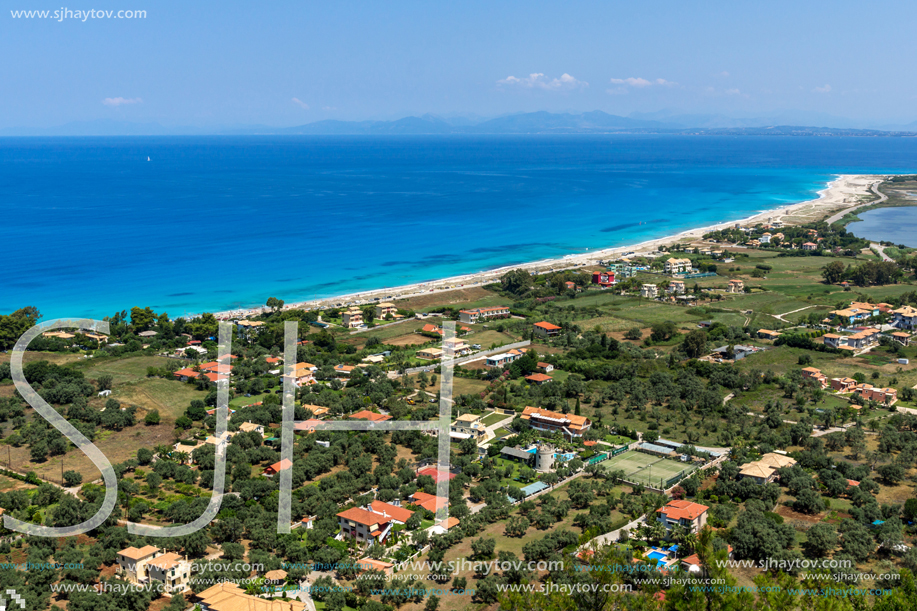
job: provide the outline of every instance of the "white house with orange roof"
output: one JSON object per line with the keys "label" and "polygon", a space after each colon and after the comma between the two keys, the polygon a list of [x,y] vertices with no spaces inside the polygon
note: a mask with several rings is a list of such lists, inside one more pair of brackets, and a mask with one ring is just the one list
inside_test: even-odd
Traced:
{"label": "white house with orange roof", "polygon": [[168,594],[184,592],[189,588],[188,584],[190,579],[191,565],[186,559],[174,552],[169,552],[155,558],[147,563],[148,573],[151,580],[161,582],[165,593]]}
{"label": "white house with orange roof", "polygon": [[497,318],[504,318],[510,316],[510,308],[507,306],[497,306],[493,307],[478,308],[459,311],[460,322],[470,324]]}
{"label": "white house with orange roof", "polygon": [[117,554],[116,560],[120,570],[132,583],[146,583],[149,577],[147,570],[148,563],[163,553],[160,548],[151,545],[147,545],[139,549],[132,546],[121,550]]}
{"label": "white house with orange roof", "polygon": [[535,335],[542,338],[552,337],[558,335],[561,331],[561,327],[545,321],[541,321],[533,325]]}
{"label": "white house with orange roof", "polygon": [[657,516],[657,521],[663,524],[667,530],[671,530],[676,524],[682,526],[692,533],[698,533],[706,524],[707,518],[708,506],[703,505],[685,500],[673,500],[668,502],[665,506],[656,510]]}
{"label": "white house with orange roof", "polygon": [[587,417],[570,414],[565,414],[527,405],[520,417],[528,421],[531,427],[537,430],[549,432],[559,431],[570,440],[581,437],[591,428],[591,422]]}

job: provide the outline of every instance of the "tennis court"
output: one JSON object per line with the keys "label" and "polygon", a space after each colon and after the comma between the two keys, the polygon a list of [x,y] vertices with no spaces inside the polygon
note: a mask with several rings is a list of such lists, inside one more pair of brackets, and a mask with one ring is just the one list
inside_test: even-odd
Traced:
{"label": "tennis court", "polygon": [[677,476],[685,477],[698,467],[691,464],[665,458],[642,452],[629,451],[598,464],[604,471],[623,471],[626,475],[625,479],[636,483],[640,483],[662,489],[666,488],[666,482]]}

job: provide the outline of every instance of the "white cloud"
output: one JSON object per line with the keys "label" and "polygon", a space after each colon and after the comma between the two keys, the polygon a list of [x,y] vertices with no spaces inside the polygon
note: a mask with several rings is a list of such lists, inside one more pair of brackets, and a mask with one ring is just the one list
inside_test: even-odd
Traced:
{"label": "white cloud", "polygon": [[511,76],[497,81],[498,85],[504,85],[513,86],[531,89],[535,88],[547,90],[567,90],[584,87],[588,87],[588,82],[582,81],[566,73],[562,74],[560,78],[549,79],[542,73],[533,73],[526,77],[522,78]]}
{"label": "white cloud", "polygon": [[716,75],[716,76],[723,77],[721,78],[726,78],[730,76],[730,73],[727,71],[723,71]]}
{"label": "white cloud", "polygon": [[811,91],[818,93],[829,93],[833,90],[829,84],[826,84],[822,87],[816,87]]}
{"label": "white cloud", "polygon": [[737,88],[730,88],[732,89],[728,89],[724,92],[728,95],[741,95],[741,91]]}
{"label": "white cloud", "polygon": [[292,102],[303,108],[305,110],[309,110],[309,105],[295,97],[293,99],[292,97]]}
{"label": "white cloud", "polygon": [[117,97],[115,98],[107,98],[103,99],[102,103],[107,106],[118,107],[125,104],[135,104],[143,102],[141,98],[131,98]]}
{"label": "white cloud", "polygon": [[676,86],[677,83],[660,78],[653,80],[649,80],[639,77],[631,77],[623,79],[611,78],[609,83],[618,86],[607,90],[608,93],[615,94],[621,94],[626,93],[633,89],[641,89],[654,86],[664,86],[669,87]]}

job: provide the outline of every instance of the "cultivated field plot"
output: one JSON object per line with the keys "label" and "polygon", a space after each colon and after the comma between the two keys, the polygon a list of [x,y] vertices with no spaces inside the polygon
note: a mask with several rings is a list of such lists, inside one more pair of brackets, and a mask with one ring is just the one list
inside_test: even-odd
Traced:
{"label": "cultivated field plot", "polygon": [[386,340],[384,340],[384,343],[394,346],[406,346],[423,344],[429,342],[434,338],[427,337],[419,334],[412,333],[410,334]]}
{"label": "cultivated field plot", "polygon": [[626,475],[626,479],[636,483],[640,483],[658,488],[664,488],[667,481],[679,475],[686,476],[698,468],[688,463],[668,459],[637,451],[629,451],[600,463],[599,466],[606,471],[613,471],[622,470]]}

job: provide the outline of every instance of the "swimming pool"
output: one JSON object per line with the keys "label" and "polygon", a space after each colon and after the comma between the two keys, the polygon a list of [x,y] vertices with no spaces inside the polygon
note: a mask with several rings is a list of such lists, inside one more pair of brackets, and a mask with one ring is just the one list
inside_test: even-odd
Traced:
{"label": "swimming pool", "polygon": [[664,560],[668,557],[667,556],[664,552],[654,551],[647,554],[648,558],[655,560]]}

